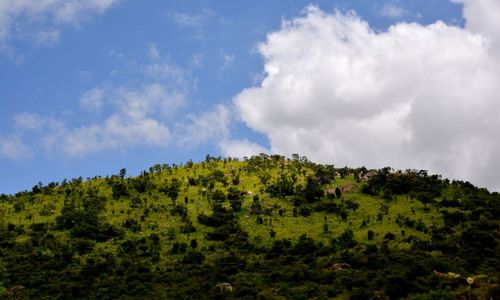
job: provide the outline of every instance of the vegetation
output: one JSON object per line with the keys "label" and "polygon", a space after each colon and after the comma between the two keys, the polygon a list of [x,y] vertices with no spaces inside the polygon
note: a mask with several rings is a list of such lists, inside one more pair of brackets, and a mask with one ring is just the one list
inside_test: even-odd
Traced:
{"label": "vegetation", "polygon": [[500,259],[500,194],[478,188],[467,182],[452,181],[417,170],[396,171],[389,168],[378,170],[339,168],[317,164],[295,154],[290,159],[280,156],[261,155],[241,160],[207,156],[204,162],[175,165],[156,165],[136,177],[127,177],[125,168],[111,177],[65,180],[59,183],[38,184],[30,191],[0,196],[0,298],[23,299],[135,299],[481,299],[500,299],[499,281]]}

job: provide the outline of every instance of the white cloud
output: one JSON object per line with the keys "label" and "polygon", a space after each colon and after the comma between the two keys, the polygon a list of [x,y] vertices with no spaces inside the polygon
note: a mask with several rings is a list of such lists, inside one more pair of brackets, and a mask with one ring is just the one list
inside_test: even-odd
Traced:
{"label": "white cloud", "polygon": [[50,44],[59,41],[61,28],[65,25],[78,26],[92,16],[98,14],[102,14],[121,0],[12,0],[2,0],[0,3],[0,49],[11,49],[7,45],[10,39],[23,38],[27,36],[32,36],[37,43],[44,44]]}
{"label": "white cloud", "polygon": [[409,11],[408,11],[401,6],[394,3],[387,3],[379,10],[379,14],[382,16],[394,19],[399,19],[410,14]]}
{"label": "white cloud", "polygon": [[179,90],[186,90],[192,88],[195,84],[193,79],[188,71],[174,64],[169,63],[162,61],[155,60],[155,61],[145,66],[141,71],[150,80],[158,82],[163,82],[167,81],[174,87]]}
{"label": "white cloud", "polygon": [[150,59],[155,60],[157,60],[161,58],[161,56],[159,51],[156,45],[157,44],[151,44],[149,50],[149,55]]}
{"label": "white cloud", "polygon": [[22,129],[34,130],[40,128],[45,127],[46,121],[45,119],[40,116],[36,114],[30,113],[20,113],[22,114],[15,115],[14,118],[14,122],[16,127]]}
{"label": "white cloud", "polygon": [[235,120],[235,112],[232,108],[219,104],[214,107],[214,109],[197,115],[190,115],[186,123],[180,124],[174,134],[179,142],[179,146],[186,147],[197,147],[206,144],[211,144],[220,149],[221,153],[225,156],[242,158],[246,156],[248,157],[262,153],[269,153],[269,150],[257,144],[246,139],[240,139],[232,137],[231,128]]}
{"label": "white cloud", "polygon": [[145,85],[141,88],[136,90],[124,87],[116,88],[112,96],[114,105],[116,110],[130,118],[143,118],[150,115],[155,115],[168,116],[175,112],[185,101],[185,95],[183,91],[179,90],[167,90],[167,87],[158,82],[154,82]]}
{"label": "white cloud", "polygon": [[451,0],[452,2],[459,3],[463,3],[464,7],[464,17],[466,20],[466,28],[472,32],[485,36],[494,47],[492,47],[492,54],[497,56],[500,59],[500,36],[500,1],[494,0]]}
{"label": "white cloud", "polygon": [[[467,27],[463,28],[447,25],[442,22],[426,25],[401,23],[390,27],[386,32],[376,32],[355,14],[326,13],[313,6],[309,7],[304,15],[283,23],[281,30],[268,35],[267,41],[259,46],[259,50],[265,60],[265,77],[259,85],[244,90],[235,97],[234,102],[242,120],[251,128],[268,136],[273,152],[287,155],[299,153],[318,161],[341,165],[379,167],[387,165],[399,168],[422,168],[454,178],[470,180],[477,184],[499,189],[497,172],[500,166],[500,141],[497,136],[500,131],[500,103],[497,98],[500,93],[500,66],[492,48],[498,40],[500,5],[493,0],[464,0]],[[485,18],[475,14],[480,9],[491,10]]]}
{"label": "white cloud", "polygon": [[187,27],[200,28],[204,26],[209,20],[209,19],[215,15],[214,11],[210,9],[203,9],[198,13],[194,14],[184,13],[177,12],[172,15],[172,19],[174,23],[181,27]]}
{"label": "white cloud", "polygon": [[191,15],[183,13],[176,13],[172,16],[174,21],[178,26],[185,27],[198,27],[202,25],[205,21],[206,20],[204,16],[202,15]]}
{"label": "white cloud", "polygon": [[60,136],[62,132],[66,131],[66,126],[64,122],[53,117],[44,116],[34,113],[28,113],[26,112],[18,114],[13,117],[16,130],[20,132],[29,131],[35,132],[37,136],[41,136],[45,140],[47,136]]}
{"label": "white cloud", "polygon": [[218,142],[229,137],[230,132],[229,127],[231,120],[231,113],[228,108],[222,105],[218,105],[213,111],[209,111],[197,116],[190,116],[188,124],[182,124],[179,133],[179,138],[181,145],[188,146],[197,146],[204,143],[212,141],[213,142]]}
{"label": "white cloud", "polygon": [[27,145],[23,143],[19,136],[13,135],[11,136],[0,136],[0,157],[4,156],[11,159],[23,159],[31,157],[31,150]]}
{"label": "white cloud", "polygon": [[191,30],[193,33],[190,38],[198,40],[205,38],[206,32],[206,28],[212,23],[216,16],[216,12],[209,8],[202,8],[199,12],[195,13],[186,13],[176,12],[171,15],[171,19],[177,27]]}
{"label": "white cloud", "polygon": [[224,69],[232,67],[234,65],[236,58],[234,54],[227,53],[222,56],[223,63],[222,66],[223,70]]}
{"label": "white cloud", "polygon": [[162,121],[163,117],[171,115],[184,102],[184,95],[178,91],[168,91],[165,86],[157,82],[153,82],[136,89],[121,87],[109,88],[105,90],[97,88],[86,92],[82,98],[91,109],[100,109],[105,105],[109,105],[112,113],[105,118],[103,122],[89,124],[75,128],[67,128],[48,134],[44,141],[48,148],[55,148],[70,156],[80,156],[89,153],[112,149],[125,149],[139,146],[160,147],[169,146],[171,133],[167,125]]}
{"label": "white cloud", "polygon": [[75,73],[78,75],[79,79],[83,81],[88,82],[92,80],[94,75],[92,72],[84,70],[79,70]]}
{"label": "white cloud", "polygon": [[104,117],[101,122],[90,123],[74,127],[61,120],[30,113],[18,114],[14,119],[16,127],[21,130],[38,131],[43,146],[47,152],[57,151],[71,157],[108,150],[124,150],[138,146],[147,147],[165,147],[169,145],[171,138],[170,130],[160,117],[171,113],[179,103],[178,95],[168,93],[164,87],[157,83],[151,83],[135,90],[122,87],[107,90],[96,88],[86,92],[81,99],[81,105],[88,109],[94,114],[102,109],[105,105],[110,106],[111,113]]}
{"label": "white cloud", "polygon": [[96,113],[100,112],[103,106],[104,98],[103,100],[104,94],[104,90],[101,88],[94,88],[90,90],[85,92],[80,99],[80,105],[85,109],[89,111],[96,112]]}
{"label": "white cloud", "polygon": [[42,45],[50,45],[59,42],[60,38],[60,30],[58,29],[49,29],[45,30],[42,30],[38,32],[36,39],[37,43],[41,44]]}
{"label": "white cloud", "polygon": [[199,68],[202,67],[205,57],[205,53],[201,52],[199,53],[195,53],[192,57],[190,63],[193,67]]}
{"label": "white cloud", "polygon": [[134,119],[118,114],[113,114],[106,119],[104,123],[100,124],[93,124],[79,128],[67,129],[54,136],[50,135],[45,137],[45,143],[48,148],[54,148],[61,151],[65,154],[71,156],[80,156],[95,152],[99,152],[105,150],[125,150],[132,147],[140,146],[164,147],[170,143],[170,132],[167,126],[152,118],[147,117]]}

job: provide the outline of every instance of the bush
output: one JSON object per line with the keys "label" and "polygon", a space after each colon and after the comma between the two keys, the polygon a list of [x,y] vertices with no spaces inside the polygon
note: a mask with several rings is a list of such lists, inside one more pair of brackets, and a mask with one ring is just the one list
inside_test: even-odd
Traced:
{"label": "bush", "polygon": [[84,254],[89,253],[93,250],[95,242],[91,240],[78,238],[72,240],[73,247],[79,255],[83,255]]}
{"label": "bush", "polygon": [[183,264],[195,264],[197,265],[202,264],[205,259],[205,257],[202,252],[191,250],[193,251],[189,251],[183,256],[182,261]]}
{"label": "bush", "polygon": [[137,232],[141,231],[141,226],[135,219],[131,218],[130,218],[126,220],[122,223],[122,225],[123,227],[129,229],[133,232]]}
{"label": "bush", "polygon": [[386,235],[385,233],[384,239],[390,241],[395,239],[396,237],[396,235],[390,232],[389,231]]}

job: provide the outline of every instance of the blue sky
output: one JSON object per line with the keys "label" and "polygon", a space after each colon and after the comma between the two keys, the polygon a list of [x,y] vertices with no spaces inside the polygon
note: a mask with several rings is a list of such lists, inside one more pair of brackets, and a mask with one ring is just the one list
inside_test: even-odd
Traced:
{"label": "blue sky", "polygon": [[[387,141],[400,152],[386,152],[383,147],[367,139],[366,149],[373,146],[373,152],[353,156],[359,145],[326,128],[342,128],[342,123],[321,124],[312,116],[303,122],[293,114],[301,112],[300,106],[288,105],[286,98],[294,99],[293,90],[284,90],[285,83],[271,76],[276,67],[289,78],[307,78],[293,83],[313,90],[299,98],[300,104],[323,111],[331,109],[332,120],[342,120],[334,112],[343,110],[341,92],[345,90],[345,82],[334,75],[338,61],[324,74],[338,90],[328,91],[308,82],[317,72],[308,68],[312,54],[307,46],[308,38],[318,36],[309,45],[318,49],[314,54],[326,59],[358,52],[345,58],[355,63],[373,59],[393,60],[377,53],[365,53],[372,43],[391,38],[396,43],[410,43],[414,41],[396,37],[416,33],[426,34],[461,35],[454,39],[443,39],[452,46],[458,41],[465,57],[489,56],[478,44],[459,42],[482,36],[481,27],[466,28],[467,14],[463,14],[463,4],[444,0],[374,1],[363,0],[349,1],[159,1],[102,0],[84,1],[47,1],[46,5],[36,1],[6,1],[0,3],[0,193],[11,193],[32,187],[39,181],[47,183],[68,178],[115,174],[123,166],[133,175],[157,163],[173,163],[203,160],[206,154],[240,156],[262,151],[286,154],[298,152],[320,162],[378,167],[390,165],[401,168],[426,168],[455,178],[475,180],[489,188],[499,186],[484,179],[485,166],[458,171],[450,165],[463,160],[461,155],[441,157],[442,151],[475,154],[452,140],[449,149],[436,148],[422,157],[405,157],[405,146],[416,152],[434,143],[432,135],[423,137],[419,143]],[[392,133],[382,126],[381,131],[400,137],[418,137],[420,132],[434,132],[433,128],[425,128],[434,118],[408,129],[413,120],[406,110],[404,130]],[[413,112],[428,109],[432,104],[415,105],[424,94],[415,91],[410,102],[402,95],[389,94],[396,99],[388,107],[388,114],[396,104]],[[361,74],[369,74],[375,67],[382,83],[402,72],[396,64],[389,71],[375,65]],[[355,89],[367,93],[364,99],[381,97],[380,88],[368,84]],[[372,38],[361,41],[364,46],[348,45],[337,53],[332,49],[347,39],[355,40],[364,35]],[[494,145],[486,150],[493,158],[478,164],[497,165]],[[460,69],[449,68],[460,78],[450,83],[452,90],[469,66]],[[475,139],[484,128],[470,134],[471,143],[481,148],[485,142]],[[361,112],[371,104],[356,101],[353,107]],[[409,89],[423,81],[412,76],[407,83]],[[347,82],[363,82],[363,75],[351,75]],[[337,42],[331,31],[343,32],[347,36]],[[384,46],[383,51],[396,51],[406,46]],[[421,62],[408,62],[407,69],[418,69]],[[316,141],[322,139],[344,141],[339,145]],[[303,60],[304,69],[292,69],[293,63]],[[436,47],[448,47],[430,35],[429,43],[436,41]],[[357,136],[373,136],[368,130],[352,133]],[[427,71],[444,67],[424,63]],[[472,4],[466,1],[470,14],[477,14]],[[483,60],[478,60],[477,65],[470,67],[483,70]],[[429,95],[447,100],[451,95]],[[489,79],[497,77],[485,70]],[[293,107],[299,110],[286,115]],[[357,31],[363,24],[369,28]],[[484,103],[491,103],[485,94]],[[403,88],[399,83],[393,89]]]}

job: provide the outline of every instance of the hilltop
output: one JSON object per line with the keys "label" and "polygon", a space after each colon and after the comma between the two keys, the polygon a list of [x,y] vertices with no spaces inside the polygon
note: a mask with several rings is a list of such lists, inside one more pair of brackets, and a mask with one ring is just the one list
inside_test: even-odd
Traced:
{"label": "hilltop", "polygon": [[388,168],[373,170],[317,164],[297,155],[290,157],[261,155],[242,160],[207,156],[204,162],[154,166],[135,177],[128,177],[125,168],[113,176],[66,180],[58,183],[38,184],[30,191],[0,196],[0,296],[13,298],[64,299],[70,298],[127,299],[399,299],[455,299],[459,297],[478,299],[500,299],[498,285],[500,265],[500,195],[461,181],[451,181],[422,170],[399,171]]}

